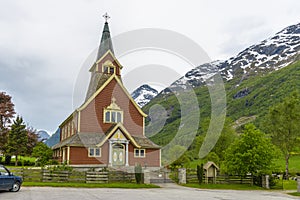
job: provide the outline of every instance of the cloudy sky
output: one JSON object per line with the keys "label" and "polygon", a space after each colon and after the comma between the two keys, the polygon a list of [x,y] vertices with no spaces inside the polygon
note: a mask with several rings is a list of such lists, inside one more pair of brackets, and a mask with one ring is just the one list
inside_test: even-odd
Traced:
{"label": "cloudy sky", "polygon": [[[112,37],[134,30],[146,28],[166,29],[183,35],[192,40],[203,48],[211,60],[227,59],[251,45],[267,38],[286,27],[300,22],[300,0],[278,0],[274,1],[260,0],[243,1],[233,0],[220,1],[214,0],[188,0],[184,1],[160,0],[145,1],[141,0],[108,1],[100,0],[45,0],[41,1],[35,0],[0,0],[1,4],[0,11],[0,91],[4,91],[12,96],[17,113],[22,116],[27,123],[37,129],[44,129],[51,132],[55,131],[58,126],[74,109],[74,99],[73,95],[79,75],[86,60],[97,47],[104,22],[102,15],[107,11],[111,17],[109,21]],[[147,51],[119,58],[124,67],[123,73],[137,66],[146,66],[154,63],[156,64],[173,65],[164,62],[161,56],[157,55],[153,57],[157,60],[152,63],[147,58]],[[181,69],[176,71],[182,75],[192,67],[177,60],[174,68]],[[139,59],[144,55],[146,59]]]}

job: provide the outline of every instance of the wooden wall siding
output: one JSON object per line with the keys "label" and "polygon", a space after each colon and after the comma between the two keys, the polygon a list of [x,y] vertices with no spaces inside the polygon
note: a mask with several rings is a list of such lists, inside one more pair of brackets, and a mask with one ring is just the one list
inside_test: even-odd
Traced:
{"label": "wooden wall siding", "polygon": [[103,123],[103,113],[104,109],[111,104],[112,97],[116,97],[116,103],[123,111],[123,124],[127,131],[132,135],[143,135],[143,117],[138,110],[130,100],[119,84],[117,82],[114,78],[95,98],[86,108],[81,111],[80,120],[81,125],[80,126],[81,132],[102,132],[104,133],[111,127],[112,123]]}
{"label": "wooden wall siding", "polygon": [[146,149],[146,157],[142,158],[140,158],[134,157],[134,146],[130,144],[129,147],[129,165],[132,166],[133,166],[138,163],[139,165],[140,163],[142,167],[146,167],[145,166],[146,163],[147,167],[160,167],[160,150],[158,149]]}
{"label": "wooden wall siding", "polygon": [[[65,139],[66,139],[74,134],[76,134],[78,129],[78,115],[76,111],[72,116],[71,118],[64,122],[64,125],[60,127],[60,141],[64,140]],[[63,133],[64,128],[66,130],[66,134],[64,138],[62,137],[64,136]]]}
{"label": "wooden wall siding", "polygon": [[108,162],[108,145],[106,144],[104,144],[101,149],[101,157],[89,157],[88,153],[88,149],[84,147],[70,147],[70,163],[71,165],[90,164],[107,164]]}

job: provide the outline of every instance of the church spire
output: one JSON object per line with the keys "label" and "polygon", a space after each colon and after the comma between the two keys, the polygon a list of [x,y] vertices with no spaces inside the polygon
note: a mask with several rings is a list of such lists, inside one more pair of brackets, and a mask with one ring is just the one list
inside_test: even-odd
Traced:
{"label": "church spire", "polygon": [[105,20],[105,22],[104,26],[100,43],[97,56],[96,61],[98,60],[109,50],[113,53],[114,53],[113,49],[112,42],[111,38],[108,24],[108,20],[110,17],[106,12],[103,16]]}

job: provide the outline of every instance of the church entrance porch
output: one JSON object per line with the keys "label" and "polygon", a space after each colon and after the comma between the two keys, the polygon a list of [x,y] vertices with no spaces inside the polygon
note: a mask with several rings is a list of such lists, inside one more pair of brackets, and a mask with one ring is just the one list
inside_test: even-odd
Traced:
{"label": "church entrance porch", "polygon": [[128,155],[128,147],[129,141],[125,140],[121,141],[119,140],[115,140],[111,139],[110,141],[109,139],[109,166],[129,166]]}

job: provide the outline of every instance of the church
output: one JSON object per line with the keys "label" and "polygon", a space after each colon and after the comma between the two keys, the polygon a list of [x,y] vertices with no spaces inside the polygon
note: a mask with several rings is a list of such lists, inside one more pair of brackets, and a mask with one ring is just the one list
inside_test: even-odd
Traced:
{"label": "church", "polygon": [[161,148],[150,140],[145,135],[145,119],[147,116],[134,101],[124,86],[122,82],[121,72],[123,67],[115,57],[108,22],[109,15],[104,15],[105,22],[99,47],[96,59],[90,69],[91,77],[85,100],[83,104],[78,108],[60,124],[60,142],[53,147],[54,157],[57,161],[73,166],[87,166],[130,167],[139,164],[144,167],[161,167]]}

